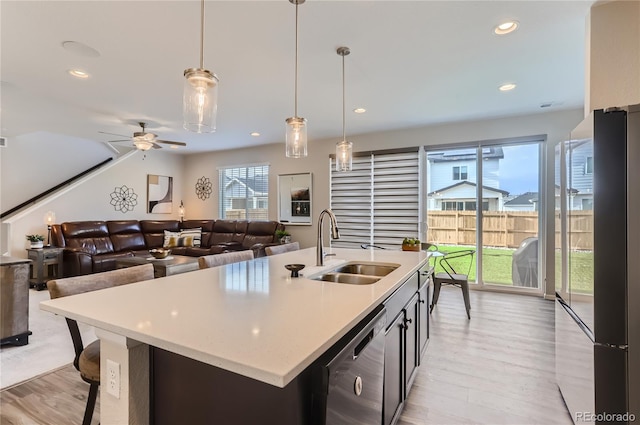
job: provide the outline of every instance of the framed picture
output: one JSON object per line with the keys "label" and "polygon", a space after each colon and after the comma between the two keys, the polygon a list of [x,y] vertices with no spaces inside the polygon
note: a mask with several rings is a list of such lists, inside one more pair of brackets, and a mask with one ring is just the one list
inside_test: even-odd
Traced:
{"label": "framed picture", "polygon": [[283,174],[278,176],[278,220],[287,225],[311,225],[312,221],[312,173],[302,173],[300,174]]}
{"label": "framed picture", "polygon": [[172,212],[173,178],[168,176],[150,175],[147,175],[147,187],[148,213],[160,213],[167,214]]}

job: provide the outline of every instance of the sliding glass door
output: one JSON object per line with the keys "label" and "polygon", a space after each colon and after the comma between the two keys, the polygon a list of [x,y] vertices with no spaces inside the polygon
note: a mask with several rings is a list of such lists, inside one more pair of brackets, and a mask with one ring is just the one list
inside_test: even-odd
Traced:
{"label": "sliding glass door", "polygon": [[468,249],[476,250],[471,268],[470,280],[481,285],[497,285],[515,288],[540,288],[539,258],[540,246],[538,239],[541,200],[540,189],[540,141],[532,140],[528,142],[479,144],[462,148],[453,148],[441,150],[427,150],[427,184],[426,207],[428,228],[427,241],[438,245],[439,250],[444,253]]}

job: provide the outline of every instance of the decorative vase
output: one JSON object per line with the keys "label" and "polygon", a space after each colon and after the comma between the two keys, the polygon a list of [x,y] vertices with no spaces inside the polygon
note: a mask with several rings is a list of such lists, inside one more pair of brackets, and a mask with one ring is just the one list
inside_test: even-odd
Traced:
{"label": "decorative vase", "polygon": [[291,243],[291,236],[289,235],[285,235],[287,236],[283,236],[280,240],[281,245],[282,244],[286,244]]}
{"label": "decorative vase", "polygon": [[405,251],[420,251],[420,245],[416,244],[402,244],[402,250]]}
{"label": "decorative vase", "polygon": [[30,246],[32,249],[36,249],[43,248],[44,244],[44,242],[42,241],[38,241],[36,242],[30,242]]}

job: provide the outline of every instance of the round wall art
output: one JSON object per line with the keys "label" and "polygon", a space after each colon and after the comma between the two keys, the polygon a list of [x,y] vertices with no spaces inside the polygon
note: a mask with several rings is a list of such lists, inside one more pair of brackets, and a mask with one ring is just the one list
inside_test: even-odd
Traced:
{"label": "round wall art", "polygon": [[138,195],[135,193],[133,188],[130,188],[125,185],[120,187],[116,187],[110,195],[111,199],[110,204],[113,205],[115,210],[124,213],[132,211],[137,204],[137,199]]}
{"label": "round wall art", "polygon": [[203,176],[196,182],[195,187],[195,192],[199,199],[204,200],[210,197],[212,193],[212,184],[209,178]]}

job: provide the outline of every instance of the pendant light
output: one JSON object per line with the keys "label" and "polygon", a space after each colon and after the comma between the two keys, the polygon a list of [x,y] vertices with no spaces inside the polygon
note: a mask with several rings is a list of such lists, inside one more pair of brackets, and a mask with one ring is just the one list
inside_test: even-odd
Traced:
{"label": "pendant light", "polygon": [[217,99],[217,95],[219,79],[215,74],[204,68],[204,22],[205,0],[201,0],[201,23],[200,46],[200,63],[199,68],[191,68],[185,69],[184,74],[185,79],[183,97],[183,126],[186,130],[198,133],[208,133],[216,131]]}
{"label": "pendant light", "polygon": [[337,54],[342,57],[342,131],[342,140],[336,144],[336,171],[341,172],[352,171],[352,151],[353,143],[346,140],[345,123],[345,64],[344,57],[350,54],[350,49],[347,47],[339,47],[337,50]]}
{"label": "pendant light", "polygon": [[307,157],[307,132],[306,119],[299,117],[297,112],[298,98],[297,92],[298,88],[298,6],[306,1],[304,0],[289,0],[296,8],[295,39],[295,83],[294,116],[286,119],[286,157],[298,158]]}

